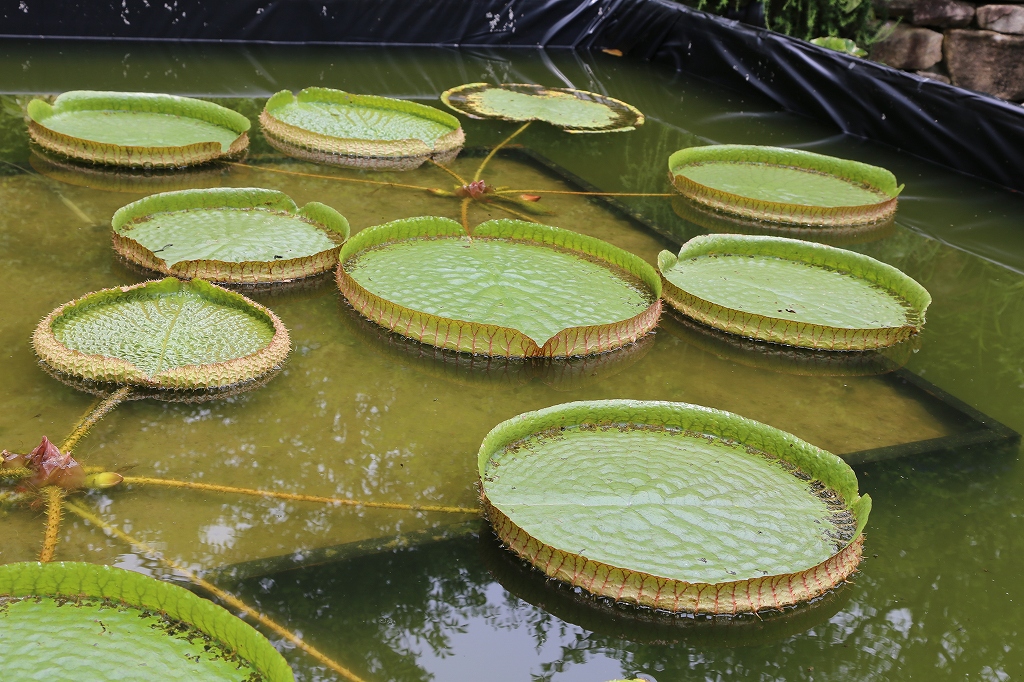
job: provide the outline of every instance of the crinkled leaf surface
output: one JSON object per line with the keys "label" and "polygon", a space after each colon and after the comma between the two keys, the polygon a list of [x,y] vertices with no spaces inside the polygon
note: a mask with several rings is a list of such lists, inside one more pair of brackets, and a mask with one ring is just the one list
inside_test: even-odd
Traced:
{"label": "crinkled leaf surface", "polygon": [[876,328],[899,327],[908,323],[908,308],[901,299],[889,291],[855,275],[795,260],[764,255],[729,255],[711,254],[681,260],[663,273],[668,281],[689,293],[724,307],[769,317],[843,328]]}
{"label": "crinkled leaf surface", "polygon": [[57,113],[46,119],[45,126],[57,132],[90,141],[127,146],[157,147],[168,146],[183,146],[203,142],[219,142],[223,150],[227,150],[239,135],[239,133],[218,125],[190,117],[151,112],[107,110],[76,110]]}
{"label": "crinkled leaf surface", "polygon": [[437,139],[453,131],[451,126],[401,110],[330,102],[298,101],[273,109],[273,116],[282,122],[317,133],[333,137],[393,141],[409,139],[419,139],[432,146]]}
{"label": "crinkled leaf surface", "polygon": [[366,289],[390,301],[412,309],[447,318],[505,326],[521,331],[540,345],[565,328],[613,323],[635,316],[650,306],[653,300],[642,289],[603,266],[562,250],[509,240],[474,238],[407,239],[368,250],[346,265],[351,276]]}
{"label": "crinkled leaf surface", "polygon": [[831,207],[858,206],[877,203],[889,199],[886,194],[836,176],[800,168],[760,163],[745,163],[723,161],[702,163],[679,168],[676,172],[702,185],[741,196],[768,201],[813,206]]}
{"label": "crinkled leaf surface", "polygon": [[224,208],[220,209],[198,209],[159,213],[146,220],[130,224],[119,232],[134,239],[170,264],[191,260],[214,260],[228,262],[265,262],[310,256],[337,246],[323,230],[292,214],[269,210]]}
{"label": "crinkled leaf surface", "polygon": [[618,427],[589,429],[571,426],[562,431],[531,436],[493,455],[483,483],[488,500],[538,541],[616,567],[627,568],[681,581],[717,583],[802,571],[831,557],[843,545],[825,502],[811,491],[809,482],[798,478],[776,461],[747,451],[743,446],[673,430]]}
{"label": "crinkled leaf surface", "polygon": [[266,347],[274,336],[273,324],[255,311],[211,298],[201,285],[189,284],[167,286],[163,281],[154,285],[100,298],[90,305],[76,306],[60,316],[53,323],[54,336],[66,346],[84,353],[124,359],[136,365],[150,376],[177,367],[218,363],[249,355]]}

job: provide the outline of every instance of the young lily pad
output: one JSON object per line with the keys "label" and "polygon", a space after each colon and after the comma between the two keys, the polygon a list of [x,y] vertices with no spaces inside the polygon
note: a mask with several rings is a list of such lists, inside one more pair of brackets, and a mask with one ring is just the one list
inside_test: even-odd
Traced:
{"label": "young lily pad", "polygon": [[58,307],[39,323],[33,336],[33,347],[43,362],[55,371],[76,379],[172,390],[222,389],[258,380],[279,368],[291,348],[288,333],[280,319],[266,308],[245,297],[197,279],[187,282],[169,278],[137,285],[97,291]]}
{"label": "young lily pad", "polygon": [[644,116],[638,109],[622,101],[595,93],[569,88],[551,88],[530,84],[504,84],[472,83],[455,87],[442,93],[441,100],[451,108],[471,118],[482,119],[491,118],[510,121],[543,121],[559,127],[571,133],[594,133],[631,131],[644,123]]}
{"label": "young lily pad", "polygon": [[694,238],[684,244],[678,256],[664,250],[659,256],[659,268],[665,280],[664,298],[670,305],[691,318],[722,331],[762,341],[825,350],[860,351],[893,346],[919,332],[925,323],[925,312],[932,299],[925,289],[898,269],[864,255],[834,247],[778,237],[727,235],[709,235]]}
{"label": "young lily pad", "polygon": [[58,96],[52,105],[42,100],[33,100],[28,104],[29,132],[32,139],[43,148],[80,160],[100,164],[136,167],[182,167],[239,156],[247,149],[249,122],[243,115],[215,104],[190,98],[161,94],[84,91],[71,91]]}
{"label": "young lily pad", "polygon": [[443,164],[452,161],[463,146],[465,135],[458,120],[449,114],[422,104],[384,97],[352,94],[328,88],[310,87],[294,95],[289,91],[281,91],[269,99],[260,117],[263,132],[271,144],[287,154],[312,161],[375,169],[405,170],[416,168],[429,158]]}
{"label": "young lily pad", "polygon": [[675,186],[683,195],[714,209],[752,219],[789,224],[835,226],[861,225],[887,220],[895,214],[898,196],[903,187],[888,170],[862,163],[799,150],[747,145],[715,145],[683,149],[669,156],[669,169]]}
{"label": "young lily pad", "polygon": [[339,288],[355,309],[367,318],[406,337],[446,349],[484,355],[518,357],[567,357],[605,352],[635,341],[655,328],[660,312],[660,282],[656,272],[640,258],[599,240],[562,229],[514,220],[491,220],[476,227],[470,239],[459,224],[446,218],[422,217],[395,221],[362,231],[343,246],[337,275]]}
{"label": "young lily pad", "polygon": [[150,196],[122,207],[112,219],[114,248],[123,257],[143,267],[180,278],[200,278],[218,283],[255,284],[291,281],[320,274],[335,267],[341,245],[350,233],[347,220],[333,209],[319,202],[311,202],[300,210],[288,196],[278,191],[255,188],[225,188],[169,192]]}
{"label": "young lily pad", "polygon": [[681,403],[616,400],[568,403],[514,417],[491,430],[480,448],[478,465],[485,512],[502,542],[547,575],[599,596],[673,612],[733,614],[780,608],[810,600],[843,583],[859,564],[871,498],[858,495],[856,474],[838,457],[772,427],[727,412]]}
{"label": "young lily pad", "polygon": [[289,665],[265,637],[226,610],[182,588],[140,574],[113,567],[74,562],[60,563],[15,563],[0,566],[0,668],[9,680],[178,680],[291,682],[294,678]]}

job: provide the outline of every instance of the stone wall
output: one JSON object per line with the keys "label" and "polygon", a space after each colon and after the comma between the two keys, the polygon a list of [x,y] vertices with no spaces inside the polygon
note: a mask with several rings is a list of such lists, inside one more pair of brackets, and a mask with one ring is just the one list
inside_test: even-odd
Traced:
{"label": "stone wall", "polygon": [[876,12],[893,20],[886,26],[893,31],[890,37],[871,46],[869,58],[896,68],[915,72],[920,75],[1013,101],[1024,101],[1024,0],[1012,0],[1006,4],[974,4],[960,0],[875,0]]}

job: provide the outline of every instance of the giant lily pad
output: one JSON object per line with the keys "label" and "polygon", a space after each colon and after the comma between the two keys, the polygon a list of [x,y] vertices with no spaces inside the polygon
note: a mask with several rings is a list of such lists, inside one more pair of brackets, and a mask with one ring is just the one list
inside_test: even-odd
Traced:
{"label": "giant lily pad", "polygon": [[836,226],[860,225],[887,220],[893,216],[897,207],[897,198],[903,187],[888,170],[862,163],[799,150],[745,145],[715,145],[683,149],[669,156],[669,168],[675,187],[685,196],[714,209],[753,219],[790,224]]}
{"label": "giant lily pad", "polygon": [[727,235],[709,235],[693,238],[684,245],[677,256],[665,250],[659,256],[659,268],[665,280],[664,298],[669,304],[687,316],[720,330],[758,340],[816,349],[845,351],[884,348],[904,341],[922,329],[931,295],[918,283],[897,269],[864,255],[834,247],[797,240],[774,237]]}
{"label": "giant lily pad", "polygon": [[43,148],[80,160],[101,164],[138,167],[183,167],[241,155],[248,146],[249,121],[241,114],[212,103],[190,98],[161,94],[84,91],[71,91],[58,96],[52,105],[42,100],[32,100],[28,106],[30,137]]}
{"label": "giant lily pad", "polygon": [[300,210],[288,196],[278,191],[254,188],[226,188],[170,192],[153,195],[127,205],[117,211],[112,219],[114,248],[122,256],[143,267],[180,278],[198,277],[209,281],[240,284],[255,284],[290,281],[323,273],[337,266],[338,251],[350,232],[347,220],[333,209],[319,202],[311,202]]}
{"label": "giant lily pad", "polygon": [[169,278],[132,286],[100,290],[58,307],[39,323],[33,336],[33,345],[41,360],[54,370],[71,378],[175,390],[222,389],[257,380],[277,369],[290,351],[289,335],[282,322],[271,311],[241,295],[220,288],[198,279],[187,282]]}
{"label": "giant lily pad", "polygon": [[858,482],[851,468],[838,457],[772,427],[726,412],[680,403],[616,400],[569,403],[517,416],[493,428],[480,448],[478,463],[485,512],[502,542],[547,575],[597,595],[673,612],[734,614],[781,608],[813,599],[845,581],[859,563],[871,498],[857,494]]}
{"label": "giant lily pad", "polygon": [[465,137],[459,121],[451,115],[426,105],[384,97],[352,94],[328,88],[310,87],[294,95],[288,90],[278,93],[269,99],[260,117],[263,132],[271,144],[287,154],[313,161],[365,168],[403,170],[416,168],[429,158],[443,164],[453,160],[463,145]]}
{"label": "giant lily pad", "polygon": [[0,667],[6,680],[175,680],[291,682],[294,678],[289,665],[266,638],[228,611],[177,586],[122,569],[85,563],[17,563],[0,566]]}
{"label": "giant lily pad", "polygon": [[571,133],[623,132],[633,130],[644,123],[644,115],[633,106],[605,95],[569,88],[551,88],[530,84],[504,84],[472,83],[455,87],[442,93],[441,100],[451,108],[472,118],[483,119],[491,118],[510,121],[543,121],[559,127]]}
{"label": "giant lily pad", "polygon": [[477,226],[469,239],[459,224],[446,218],[423,217],[395,221],[362,231],[343,246],[337,276],[339,287],[354,308],[367,318],[406,337],[446,349],[477,354],[517,357],[565,357],[605,352],[635,341],[655,328],[660,311],[660,282],[654,269],[637,257],[599,240],[562,229],[514,220],[493,220]]}

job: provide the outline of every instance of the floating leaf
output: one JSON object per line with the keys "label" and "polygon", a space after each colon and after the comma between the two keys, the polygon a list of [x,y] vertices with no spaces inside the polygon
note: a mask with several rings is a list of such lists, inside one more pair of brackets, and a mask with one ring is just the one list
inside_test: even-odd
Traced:
{"label": "floating leaf", "polygon": [[[821,37],[810,40],[812,44],[832,50],[858,57],[865,57],[869,54],[857,45],[853,40],[834,36],[828,36],[826,37]],[[851,12],[859,6],[862,0],[849,0],[844,8],[844,12]]]}
{"label": "floating leaf", "polygon": [[262,635],[224,609],[181,588],[137,573],[107,566],[71,563],[16,563],[0,566],[0,666],[6,680],[175,680],[292,682],[293,675],[286,661]]}
{"label": "floating leaf", "polygon": [[84,91],[70,91],[58,96],[52,105],[38,98],[28,104],[30,137],[43,148],[83,161],[120,166],[145,167],[182,167],[240,155],[248,148],[249,121],[241,114],[212,103],[190,98],[161,94]]}
{"label": "floating leaf", "polygon": [[58,307],[39,323],[33,337],[33,346],[43,362],[59,373],[90,381],[123,383],[163,389],[186,390],[229,387],[259,379],[279,367],[291,349],[287,331],[275,314],[249,299],[197,279],[187,282],[169,278],[133,286],[100,290]]}
{"label": "floating leaf", "polygon": [[320,274],[336,267],[339,248],[349,234],[348,221],[333,209],[319,202],[311,202],[300,210],[288,196],[278,191],[254,188],[226,188],[171,192],[153,195],[123,207],[113,216],[114,248],[120,255],[143,267],[180,278],[199,278],[220,283],[255,284],[290,281]]}
{"label": "floating leaf", "polygon": [[897,207],[897,197],[903,187],[888,170],[862,163],[798,150],[746,145],[714,145],[680,150],[669,157],[669,168],[675,187],[685,196],[714,209],[757,220],[800,225],[849,226],[885,221],[893,216]]}
{"label": "floating leaf", "polygon": [[677,310],[702,323],[733,334],[769,342],[827,350],[865,350],[887,347],[904,341],[921,330],[931,297],[923,287],[898,269],[861,254],[824,245],[776,237],[728,235],[706,235],[689,240],[676,255],[664,250],[659,256],[659,268],[665,280],[664,299]]}
{"label": "floating leaf", "polygon": [[312,161],[375,169],[406,170],[416,168],[429,158],[443,164],[454,159],[463,146],[465,137],[459,121],[449,114],[422,104],[384,97],[352,94],[328,88],[310,87],[294,95],[289,91],[281,91],[269,99],[260,117],[263,132],[271,144],[287,154]]}
{"label": "floating leaf", "polygon": [[562,229],[514,220],[493,220],[479,225],[469,239],[459,224],[446,218],[424,217],[396,221],[361,231],[342,248],[337,278],[340,289],[356,310],[375,322],[409,338],[451,350],[489,355],[563,357],[604,352],[632,342],[654,329],[660,312],[660,281],[652,268],[639,258],[599,240]]}
{"label": "floating leaf", "polygon": [[858,565],[871,498],[858,496],[856,476],[847,464],[838,457],[777,429],[730,413],[687,404],[616,400],[570,403],[520,415],[496,426],[486,437],[479,452],[478,465],[485,511],[502,543],[549,576],[598,595],[667,611],[730,614],[780,608],[812,599],[842,583]]}
{"label": "floating leaf", "polygon": [[633,130],[644,123],[644,115],[633,106],[619,100],[595,93],[570,88],[550,88],[529,84],[504,84],[472,83],[450,89],[441,94],[442,101],[451,108],[472,118],[492,118],[511,121],[544,121],[572,133],[623,132]]}

